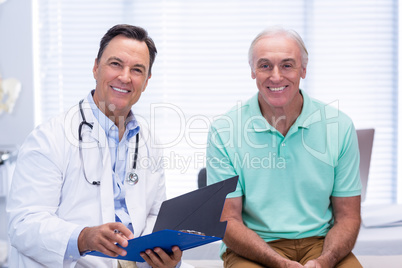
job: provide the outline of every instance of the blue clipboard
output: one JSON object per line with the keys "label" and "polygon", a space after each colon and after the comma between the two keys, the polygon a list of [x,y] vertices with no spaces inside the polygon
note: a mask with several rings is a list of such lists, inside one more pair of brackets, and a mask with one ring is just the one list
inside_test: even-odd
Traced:
{"label": "blue clipboard", "polygon": [[178,231],[170,230],[166,229],[166,230],[159,231],[151,234],[142,236],[134,239],[129,240],[129,245],[124,249],[128,252],[126,256],[111,257],[100,252],[94,251],[87,254],[101,257],[114,258],[125,260],[140,262],[144,262],[144,259],[140,255],[140,253],[148,249],[152,249],[156,247],[156,246],[162,248],[166,253],[170,254],[172,246],[177,245],[182,251],[196,247],[216,241],[223,239],[219,237],[206,236],[194,234],[186,233]]}
{"label": "blue clipboard", "polygon": [[[154,227],[153,233],[129,240],[128,246],[124,248],[127,252],[126,256],[111,257],[96,251],[89,252],[88,255],[132,261],[145,262],[139,253],[158,247],[162,248],[165,252],[170,253],[173,246],[178,246],[182,251],[200,246],[223,239],[225,233],[227,222],[221,222],[220,219],[226,197],[228,193],[233,192],[236,188],[238,180],[238,176],[236,176],[191,192],[163,202]],[[191,230],[191,232],[202,233],[202,235],[181,230]]]}

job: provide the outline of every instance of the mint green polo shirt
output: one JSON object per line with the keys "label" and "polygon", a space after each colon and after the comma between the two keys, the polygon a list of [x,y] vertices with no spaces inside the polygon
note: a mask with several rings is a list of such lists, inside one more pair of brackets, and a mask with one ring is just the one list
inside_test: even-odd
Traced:
{"label": "mint green polo shirt", "polygon": [[239,180],[236,191],[230,194],[228,198],[243,196],[243,208],[242,215],[245,225],[267,242],[283,238],[288,239],[297,239],[315,236],[325,236],[332,225],[332,210],[330,196],[347,197],[360,195],[361,187],[359,169],[359,154],[357,136],[352,120],[348,116],[332,106],[310,98],[304,91],[300,91],[303,96],[303,107],[301,113],[285,137],[266,121],[261,113],[258,102],[258,93],[243,105],[235,107],[215,121],[211,126],[208,138],[207,157],[207,170],[208,184],[215,183],[239,174]]}

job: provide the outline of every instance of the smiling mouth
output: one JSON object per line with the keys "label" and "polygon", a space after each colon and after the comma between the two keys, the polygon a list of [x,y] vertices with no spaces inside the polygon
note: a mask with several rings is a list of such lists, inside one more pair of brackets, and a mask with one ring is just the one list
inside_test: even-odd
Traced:
{"label": "smiling mouth", "polygon": [[115,87],[112,86],[111,88],[115,91],[123,93],[127,93],[130,92],[130,91]]}
{"label": "smiling mouth", "polygon": [[275,88],[271,87],[268,87],[269,90],[275,92],[283,91],[286,87],[287,86],[282,86],[284,87],[279,87]]}

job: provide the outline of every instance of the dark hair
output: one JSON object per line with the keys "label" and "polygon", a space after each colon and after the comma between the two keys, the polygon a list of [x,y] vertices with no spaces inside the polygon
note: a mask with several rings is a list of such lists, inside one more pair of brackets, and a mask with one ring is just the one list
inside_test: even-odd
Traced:
{"label": "dark hair", "polygon": [[148,35],[147,31],[143,28],[126,24],[118,24],[109,29],[103,37],[100,42],[100,46],[97,57],[97,62],[99,63],[101,57],[105,49],[111,40],[118,35],[122,35],[128,38],[131,38],[143,42],[145,42],[148,48],[150,60],[149,65],[149,75],[151,75],[151,71],[157,52],[155,44],[151,38]]}

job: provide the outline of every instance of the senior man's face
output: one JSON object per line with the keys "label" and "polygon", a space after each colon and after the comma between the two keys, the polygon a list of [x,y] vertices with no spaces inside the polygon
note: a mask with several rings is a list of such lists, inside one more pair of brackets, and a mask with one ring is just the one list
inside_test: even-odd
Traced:
{"label": "senior man's face", "polygon": [[139,99],[142,93],[146,88],[150,75],[148,74],[149,66],[149,52],[146,43],[119,35],[112,39],[105,49],[98,64],[96,59],[93,70],[94,77],[97,83],[94,95],[94,101],[98,106],[108,117],[112,116],[127,116],[131,108]]}
{"label": "senior man's face", "polygon": [[259,40],[255,45],[253,52],[253,61],[252,78],[256,79],[256,83],[263,101],[260,105],[268,105],[271,109],[280,108],[285,108],[295,103],[299,93],[299,89],[300,79],[306,77],[306,69],[302,67],[301,54],[299,47],[295,41],[283,35],[278,35],[271,37],[266,37]]}

